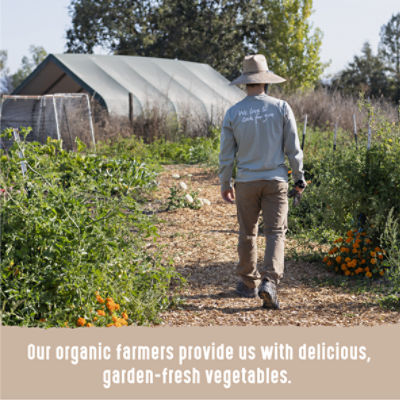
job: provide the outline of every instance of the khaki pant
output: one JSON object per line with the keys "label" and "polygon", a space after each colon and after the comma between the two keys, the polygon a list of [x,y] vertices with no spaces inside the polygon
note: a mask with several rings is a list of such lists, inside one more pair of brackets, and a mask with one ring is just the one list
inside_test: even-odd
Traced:
{"label": "khaki pant", "polygon": [[[250,182],[236,182],[235,189],[237,212],[239,227],[239,239],[238,243],[239,263],[237,267],[237,273],[248,287],[253,288],[257,286],[259,279],[267,279],[277,284],[284,274],[284,250],[285,236],[287,229],[288,197],[287,199],[288,182],[273,180],[259,180]],[[266,244],[264,260],[262,268],[258,272],[257,263],[257,245],[258,219],[261,209],[263,214],[264,230],[266,237]]]}

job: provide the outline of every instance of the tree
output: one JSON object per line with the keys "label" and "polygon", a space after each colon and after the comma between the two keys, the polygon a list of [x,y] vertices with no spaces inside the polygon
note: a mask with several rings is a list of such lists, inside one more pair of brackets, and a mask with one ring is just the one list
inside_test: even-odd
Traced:
{"label": "tree", "polygon": [[9,70],[7,63],[8,55],[6,50],[0,50],[0,88],[1,92],[5,93],[9,93],[13,91],[34,69],[38,64],[43,61],[47,54],[44,48],[40,46],[30,45],[29,50],[31,57],[24,56],[21,61],[21,68],[16,71],[15,73],[10,75]]}
{"label": "tree", "polygon": [[287,85],[292,89],[314,86],[322,73],[325,66],[319,59],[322,35],[321,31],[317,29],[312,34],[312,27],[309,21],[312,11],[312,0],[273,0],[254,1],[252,11],[246,14],[245,26],[246,52],[259,52],[266,55],[271,70],[288,79]]}
{"label": "tree", "polygon": [[353,61],[349,63],[347,68],[346,68],[335,76],[332,81],[333,88],[338,89],[344,93],[356,95],[360,92],[364,92],[365,96],[372,97],[390,96],[390,85],[387,74],[387,68],[384,63],[382,55],[379,51],[375,57],[370,45],[367,41],[363,46],[362,51],[362,55],[354,57]]}
{"label": "tree", "polygon": [[21,68],[17,70],[17,72],[12,75],[11,78],[12,85],[14,89],[22,83],[22,82],[34,69],[39,64],[47,57],[47,53],[43,47],[31,45],[29,48],[30,58],[24,55],[21,61]]}
{"label": "tree", "polygon": [[382,26],[380,33],[380,43],[379,47],[388,69],[391,82],[392,99],[396,102],[400,102],[400,13],[392,16],[388,23]]}
{"label": "tree", "polygon": [[7,50],[0,50],[0,93],[8,93],[12,91],[12,87],[11,78],[9,75],[9,69],[7,66],[8,53]]}
{"label": "tree", "polygon": [[105,47],[115,54],[123,54],[172,58],[208,63],[231,80],[240,73],[243,55],[258,52],[265,54],[272,70],[289,78],[289,86],[293,88],[309,86],[318,79],[323,69],[319,56],[321,41],[320,31],[312,32],[309,20],[313,0],[143,0],[73,0],[70,7],[72,19],[72,28],[67,31],[67,48],[69,52],[93,53],[95,46]]}
{"label": "tree", "polygon": [[388,23],[382,26],[380,34],[380,50],[390,70],[395,76],[400,77],[400,13],[392,16]]}

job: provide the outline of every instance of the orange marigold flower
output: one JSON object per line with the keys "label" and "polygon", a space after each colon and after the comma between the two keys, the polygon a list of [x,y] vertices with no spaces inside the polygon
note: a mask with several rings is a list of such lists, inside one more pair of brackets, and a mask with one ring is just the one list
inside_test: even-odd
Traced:
{"label": "orange marigold flower", "polygon": [[109,327],[114,326],[114,324],[112,323],[110,323],[105,326]]}
{"label": "orange marigold flower", "polygon": [[112,312],[115,310],[115,303],[108,302],[106,305],[109,311]]}
{"label": "orange marigold flower", "polygon": [[116,306],[116,305],[113,299],[109,297],[109,298],[105,299],[107,300],[106,305],[106,306],[110,312],[113,312],[115,310]]}
{"label": "orange marigold flower", "polygon": [[375,250],[377,252],[381,251],[380,247],[375,247],[374,251]]}
{"label": "orange marigold flower", "polygon": [[372,264],[376,264],[377,261],[376,258],[371,258],[370,263]]}
{"label": "orange marigold flower", "polygon": [[365,241],[367,244],[372,243],[371,239],[367,238],[366,237]]}
{"label": "orange marigold flower", "polygon": [[122,318],[126,320],[128,319],[128,314],[125,312],[122,313]]}
{"label": "orange marigold flower", "polygon": [[372,277],[372,273],[368,271],[365,275],[367,276],[365,277],[371,278]]}
{"label": "orange marigold flower", "polygon": [[332,262],[330,259],[327,263],[328,266],[332,266]]}
{"label": "orange marigold flower", "polygon": [[288,174],[291,174],[292,172],[292,170],[288,170]]}
{"label": "orange marigold flower", "polygon": [[97,302],[101,304],[102,304],[106,301],[99,295],[97,295],[96,298]]}
{"label": "orange marigold flower", "polygon": [[86,324],[86,320],[82,317],[80,317],[79,319],[78,317],[77,324],[79,326],[84,326]]}
{"label": "orange marigold flower", "polygon": [[68,321],[65,321],[64,324],[65,327],[68,327]]}
{"label": "orange marigold flower", "polygon": [[348,270],[346,270],[345,273],[346,276],[349,276],[350,275],[350,271]]}
{"label": "orange marigold flower", "polygon": [[351,238],[353,237],[348,237],[346,240],[347,243],[351,243],[353,239]]}
{"label": "orange marigold flower", "polygon": [[97,321],[98,318],[95,316],[94,318],[93,316],[93,321]]}
{"label": "orange marigold flower", "polygon": [[353,254],[357,254],[358,252],[359,251],[355,248],[353,248],[352,251]]}
{"label": "orange marigold flower", "polygon": [[376,257],[376,252],[372,251],[370,253],[371,257]]}
{"label": "orange marigold flower", "polygon": [[346,257],[345,260],[346,263],[348,263],[352,260],[348,257]]}
{"label": "orange marigold flower", "polygon": [[367,251],[367,247],[363,247],[363,249],[362,249],[364,252]]}
{"label": "orange marigold flower", "polygon": [[345,248],[345,252],[348,253],[350,252],[350,249],[349,248]]}
{"label": "orange marigold flower", "polygon": [[323,261],[325,264],[328,260],[328,258],[326,255],[323,259]]}
{"label": "orange marigold flower", "polygon": [[353,232],[354,231],[350,230],[345,234],[350,237],[351,236],[353,236]]}
{"label": "orange marigold flower", "polygon": [[354,249],[358,249],[360,247],[358,242],[356,241],[353,245],[353,247]]}
{"label": "orange marigold flower", "polygon": [[119,304],[115,304],[115,309],[118,310],[120,309],[120,305]]}
{"label": "orange marigold flower", "polygon": [[91,323],[89,323],[85,326],[89,327],[93,327],[94,325]]}
{"label": "orange marigold flower", "polygon": [[347,268],[347,265],[346,264],[342,264],[341,267],[341,268],[344,272]]}
{"label": "orange marigold flower", "polygon": [[379,254],[378,257],[380,260],[383,260],[383,255],[381,254]]}
{"label": "orange marigold flower", "polygon": [[335,260],[336,260],[337,263],[341,263],[342,259],[342,257],[341,256],[337,256]]}
{"label": "orange marigold flower", "polygon": [[117,322],[118,321],[118,317],[114,315],[112,317],[113,322]]}
{"label": "orange marigold flower", "polygon": [[379,273],[382,277],[385,273],[385,271],[384,270],[380,270]]}
{"label": "orange marigold flower", "polygon": [[366,262],[365,258],[364,260],[363,258],[361,261],[361,264],[365,264]]}
{"label": "orange marigold flower", "polygon": [[105,316],[105,311],[103,310],[97,310],[97,314],[101,316]]}
{"label": "orange marigold flower", "polygon": [[44,318],[40,318],[39,320],[40,322],[44,322],[47,320]]}

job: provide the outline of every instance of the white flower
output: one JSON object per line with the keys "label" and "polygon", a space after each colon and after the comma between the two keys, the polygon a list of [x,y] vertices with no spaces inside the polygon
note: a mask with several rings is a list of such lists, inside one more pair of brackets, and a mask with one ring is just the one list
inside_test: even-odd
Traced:
{"label": "white flower", "polygon": [[202,198],[198,198],[198,200],[200,204],[200,206],[203,206],[204,205],[203,200]]}
{"label": "white flower", "polygon": [[176,179],[180,179],[180,175],[176,173],[172,175],[172,178]]}
{"label": "white flower", "polygon": [[189,203],[193,203],[193,201],[194,201],[192,196],[190,194],[186,194],[185,197],[186,201]]}
{"label": "white flower", "polygon": [[185,182],[181,181],[179,184],[180,186],[183,190],[187,190],[188,187],[187,186]]}
{"label": "white flower", "polygon": [[212,204],[211,203],[210,200],[206,199],[207,198],[203,198],[201,199],[203,204],[208,205],[208,206]]}

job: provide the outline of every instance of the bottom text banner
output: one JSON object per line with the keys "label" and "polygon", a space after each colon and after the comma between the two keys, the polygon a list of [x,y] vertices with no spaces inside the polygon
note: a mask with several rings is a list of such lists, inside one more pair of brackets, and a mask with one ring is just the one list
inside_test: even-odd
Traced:
{"label": "bottom text banner", "polygon": [[205,399],[252,399],[400,399],[400,391],[398,361],[400,357],[400,330],[398,326],[330,328],[267,327],[155,328],[142,327],[73,329],[59,328],[48,329],[9,327],[1,327],[1,398],[8,399],[86,398],[107,399],[127,398],[134,399],[178,399],[182,398]]}

